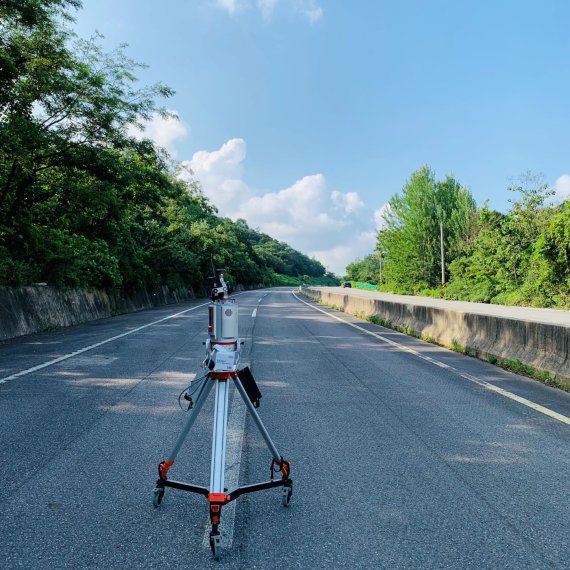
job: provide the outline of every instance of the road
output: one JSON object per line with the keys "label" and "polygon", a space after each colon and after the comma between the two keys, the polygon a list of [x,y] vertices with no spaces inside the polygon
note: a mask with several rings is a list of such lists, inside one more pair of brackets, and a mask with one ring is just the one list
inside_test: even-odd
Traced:
{"label": "road", "polygon": [[[223,515],[226,547],[220,562],[213,561],[203,538],[208,531],[206,498],[168,488],[160,509],[151,505],[158,461],[166,458],[187,418],[176,402],[180,392],[189,384],[203,357],[207,313],[202,301],[145,311],[0,344],[0,454],[2,481],[0,488],[0,567],[35,569],[83,568],[238,569],[311,568],[382,569],[564,569],[570,558],[570,509],[567,479],[570,467],[570,410],[570,395],[473,359],[299,299],[287,288],[240,293],[240,334],[246,341],[243,360],[250,365],[263,394],[259,413],[280,452],[291,462],[294,492],[289,508],[282,507],[279,489],[242,496]],[[254,424],[231,394],[227,475],[244,484],[268,479],[270,458]],[[209,399],[169,476],[208,486],[213,398]],[[554,418],[539,410],[553,410]]]}

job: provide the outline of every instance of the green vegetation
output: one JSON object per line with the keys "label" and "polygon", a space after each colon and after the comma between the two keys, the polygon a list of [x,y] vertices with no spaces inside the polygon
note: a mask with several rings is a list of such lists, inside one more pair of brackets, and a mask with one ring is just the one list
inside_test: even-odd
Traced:
{"label": "green vegetation", "polygon": [[378,233],[376,252],[347,266],[347,279],[376,284],[379,291],[420,295],[476,302],[554,307],[570,307],[570,200],[558,205],[549,204],[548,199],[552,193],[539,177],[526,173],[508,189],[516,196],[508,213],[493,211],[485,204],[478,209],[470,193],[452,177],[437,182],[432,171],[424,166],[413,174],[401,192],[392,198],[386,211],[384,228]]}
{"label": "green vegetation", "polygon": [[381,273],[380,258],[378,254],[374,253],[367,256],[361,260],[358,259],[346,266],[347,279],[358,282],[367,283],[373,282],[376,283]]}
{"label": "green vegetation", "polygon": [[453,339],[450,347],[453,351],[461,353],[465,353],[465,347],[458,342],[457,340]]}
{"label": "green vegetation", "polygon": [[471,194],[449,175],[444,181],[436,181],[433,172],[427,167],[423,167],[412,175],[408,183],[404,187],[401,195],[394,195],[390,201],[385,217],[386,226],[378,235],[378,254],[383,263],[381,281],[392,284],[403,291],[424,289],[436,287],[442,278],[442,264],[440,236],[443,229],[443,272],[446,277],[446,269],[451,260],[455,258],[462,249],[462,236],[469,231],[475,207]]}
{"label": "green vegetation", "polygon": [[464,346],[454,339],[453,339],[450,346],[448,348],[456,352],[470,356],[475,358],[479,358],[479,350],[468,346]]}
{"label": "green vegetation", "polygon": [[155,102],[172,95],[172,90],[161,84],[138,88],[136,73],[142,66],[126,57],[124,45],[111,54],[102,53],[97,37],[87,41],[75,37],[66,26],[72,9],[80,7],[79,0],[20,0],[0,3],[0,285],[17,286],[43,281],[56,286],[136,289],[165,285],[175,288],[192,287],[198,291],[215,266],[224,266],[231,281],[248,286],[278,284],[285,281],[330,283],[332,278],[319,262],[247,226],[243,219],[236,222],[220,217],[202,193],[198,182],[184,183],[177,175],[177,165],[149,140],[138,140],[130,134],[154,113],[169,114]]}
{"label": "green vegetation", "polygon": [[533,366],[522,363],[519,359],[499,359],[492,355],[488,355],[488,361],[514,373],[532,378],[554,387],[570,392],[570,383],[561,378],[556,377],[548,371],[538,369]]}
{"label": "green vegetation", "polygon": [[298,286],[302,285],[313,286],[321,285],[324,286],[336,286],[338,283],[338,278],[335,276],[328,273],[322,277],[313,277],[305,275],[295,277],[290,275],[286,275],[274,273],[272,277],[272,284],[282,286]]}
{"label": "green vegetation", "polygon": [[423,333],[420,338],[424,341],[433,344],[438,344],[436,338],[431,336],[431,335],[424,333]]}

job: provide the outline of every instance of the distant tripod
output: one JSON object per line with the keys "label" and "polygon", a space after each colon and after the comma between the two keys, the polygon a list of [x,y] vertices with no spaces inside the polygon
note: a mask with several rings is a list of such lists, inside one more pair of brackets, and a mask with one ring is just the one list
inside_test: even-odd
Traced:
{"label": "distant tripod", "polygon": [[[208,498],[211,525],[210,544],[214,558],[218,559],[221,553],[221,535],[219,531],[222,507],[244,494],[276,487],[282,487],[282,504],[288,507],[292,494],[292,481],[290,477],[290,465],[278,452],[256,411],[261,395],[249,368],[238,369],[242,343],[238,337],[238,307],[233,299],[224,299],[219,291],[212,291],[212,299],[216,299],[209,307],[209,321],[208,332],[210,336],[206,344],[206,356],[203,375],[192,383],[198,383],[195,400],[186,392],[185,398],[193,410],[168,459],[158,465],[159,478],[156,483],[153,503],[156,508],[161,504],[166,487],[202,494]],[[232,381],[235,385],[258,429],[272,455],[269,481],[250,485],[241,486],[229,491],[224,486],[225,461],[227,434],[229,386]],[[167,475],[209,394],[215,386],[215,397],[210,484],[208,488],[187,483],[169,480]],[[280,473],[282,477],[275,479],[275,473]]]}

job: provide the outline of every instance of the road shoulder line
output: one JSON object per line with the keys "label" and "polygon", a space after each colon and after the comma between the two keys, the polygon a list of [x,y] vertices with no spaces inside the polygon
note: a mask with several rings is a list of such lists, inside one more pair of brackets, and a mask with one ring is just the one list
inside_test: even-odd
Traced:
{"label": "road shoulder line", "polygon": [[540,413],[567,425],[570,425],[570,417],[565,416],[520,396],[501,388],[473,375],[462,372],[456,368],[430,357],[425,356],[414,350],[374,332],[368,330],[358,325],[349,322],[337,316],[311,304],[297,296],[293,290],[292,295],[298,300],[311,308],[324,314],[349,326],[376,338],[400,350],[411,354],[440,367],[445,368],[457,374],[463,378],[479,385],[487,389],[521,404]]}
{"label": "road shoulder line", "polygon": [[52,360],[0,379],[0,384],[16,379],[58,363],[119,339],[135,333],[152,326],[205,306],[210,303],[207,302],[163,318],[158,320],[138,327],[134,329],[112,337],[62,356]]}

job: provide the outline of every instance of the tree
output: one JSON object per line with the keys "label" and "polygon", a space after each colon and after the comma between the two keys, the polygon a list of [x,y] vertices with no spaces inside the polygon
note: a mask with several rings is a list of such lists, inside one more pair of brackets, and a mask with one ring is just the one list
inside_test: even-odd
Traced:
{"label": "tree", "polygon": [[529,292],[534,289],[529,282],[529,275],[533,275],[532,282],[541,281],[534,270],[539,260],[545,261],[540,254],[539,238],[543,236],[543,246],[550,240],[547,229],[553,213],[552,208],[544,205],[551,192],[542,181],[542,177],[525,173],[508,190],[521,194],[517,200],[513,200],[511,210],[505,214],[489,210],[486,206],[481,210],[475,224],[475,230],[470,241],[466,242],[462,253],[451,265],[451,282],[448,288],[449,297],[482,302],[490,302],[511,304],[524,302],[523,287]]}
{"label": "tree", "polygon": [[377,250],[381,253],[383,261],[383,278],[386,282],[402,292],[415,292],[423,289],[436,287],[445,273],[447,265],[461,252],[464,234],[469,232],[475,209],[475,204],[470,192],[459,184],[452,176],[448,176],[442,181],[436,181],[433,171],[426,165],[414,172],[400,194],[393,196],[384,215],[385,226],[377,235]]}
{"label": "tree", "polygon": [[[88,233],[94,228],[110,227],[102,222],[120,218],[118,189],[123,181],[122,153],[129,151],[141,156],[151,153],[156,160],[156,151],[145,142],[137,142],[129,136],[127,126],[147,117],[156,109],[155,97],[169,95],[171,90],[159,84],[136,90],[134,70],[140,66],[126,57],[122,48],[109,55],[103,53],[95,41],[77,40],[60,22],[70,18],[64,8],[79,6],[75,0],[26,0],[3,3],[0,12],[2,16],[0,52],[0,121],[0,265],[8,268],[9,282],[16,284],[42,278],[46,252],[40,245],[49,237],[52,247],[48,255],[48,261],[86,249],[68,248],[65,243],[78,243],[77,220],[84,219],[80,234]],[[74,224],[59,224],[55,235],[49,227],[54,217],[75,220]],[[109,252],[108,267],[116,262]],[[61,254],[56,251],[59,243],[62,248]]]}
{"label": "tree", "polygon": [[523,288],[523,293],[527,301],[540,306],[570,306],[570,201],[566,200],[555,212],[549,224],[543,231],[536,242],[531,260],[530,267],[525,284]]}
{"label": "tree", "polygon": [[182,182],[164,149],[157,148],[150,140],[135,140],[130,134],[132,125],[140,126],[155,112],[164,113],[155,101],[173,92],[159,83],[149,87],[137,88],[135,72],[142,66],[126,57],[124,45],[110,54],[103,53],[97,37],[83,42],[67,30],[64,23],[72,18],[68,11],[79,6],[78,0],[3,0],[0,4],[0,240],[0,285],[18,285],[42,281],[59,286],[137,289],[161,286],[202,288],[214,265],[226,267],[229,277],[245,285],[272,284],[276,273],[324,277],[325,267],[290,247],[248,227],[245,221],[220,218],[201,190],[198,182]]}
{"label": "tree", "polygon": [[512,278],[512,288],[517,288],[521,286],[528,272],[530,260],[537,240],[546,227],[550,214],[549,209],[545,207],[545,201],[554,194],[545,183],[543,176],[526,172],[520,176],[516,183],[510,185],[508,191],[521,194],[519,199],[511,201],[513,205],[505,221],[506,225],[506,241],[505,246],[508,251],[507,269]]}
{"label": "tree", "polygon": [[362,282],[375,284],[380,282],[381,278],[381,263],[379,253],[374,253],[366,256],[362,259],[358,259],[347,265],[346,270],[346,279]]}
{"label": "tree", "polygon": [[474,237],[464,249],[463,253],[451,262],[450,267],[451,278],[446,290],[446,297],[453,299],[459,299],[477,302],[489,302],[498,295],[505,292],[506,272],[508,253],[505,248],[507,227],[504,214],[490,210],[485,203],[475,221]]}

